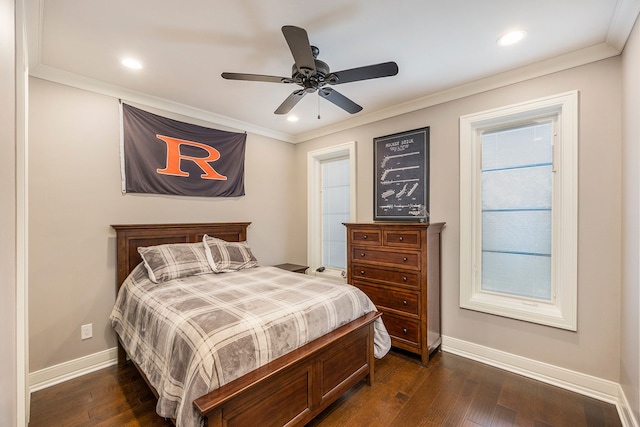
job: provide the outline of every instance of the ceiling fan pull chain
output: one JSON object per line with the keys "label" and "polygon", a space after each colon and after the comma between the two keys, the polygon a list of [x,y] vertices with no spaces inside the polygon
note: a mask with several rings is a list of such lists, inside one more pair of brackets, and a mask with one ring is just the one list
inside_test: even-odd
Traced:
{"label": "ceiling fan pull chain", "polygon": [[320,110],[320,97],[318,94],[317,98],[318,102],[318,115],[317,117],[319,121],[321,119]]}

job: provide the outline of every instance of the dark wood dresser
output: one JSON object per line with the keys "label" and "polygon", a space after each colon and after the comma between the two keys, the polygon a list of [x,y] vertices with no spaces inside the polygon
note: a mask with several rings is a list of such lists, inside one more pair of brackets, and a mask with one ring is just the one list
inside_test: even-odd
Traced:
{"label": "dark wood dresser", "polygon": [[394,346],[420,355],[422,364],[428,365],[429,355],[441,345],[440,296],[440,236],[444,223],[379,223],[344,223],[347,228],[348,271],[347,275],[348,283],[356,286],[365,292],[383,314],[383,320]]}

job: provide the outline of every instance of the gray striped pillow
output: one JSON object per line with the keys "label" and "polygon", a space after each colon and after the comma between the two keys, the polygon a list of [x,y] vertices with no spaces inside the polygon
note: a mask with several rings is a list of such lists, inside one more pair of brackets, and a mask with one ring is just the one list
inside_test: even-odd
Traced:
{"label": "gray striped pillow", "polygon": [[158,283],[182,277],[209,273],[213,272],[208,261],[204,244],[201,242],[197,243],[187,243],[169,244],[146,247],[139,247],[138,251],[142,258],[148,273],[149,277],[154,283]]}
{"label": "gray striped pillow", "polygon": [[229,242],[206,235],[202,238],[208,250],[206,255],[209,262],[210,266],[215,273],[235,271],[258,266],[258,262],[252,253],[250,248],[247,242]]}

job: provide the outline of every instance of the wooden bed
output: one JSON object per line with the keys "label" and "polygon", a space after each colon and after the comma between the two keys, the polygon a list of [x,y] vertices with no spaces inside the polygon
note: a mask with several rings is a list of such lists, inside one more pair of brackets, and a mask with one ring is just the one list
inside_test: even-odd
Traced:
{"label": "wooden bed", "polygon": [[[205,425],[210,427],[257,426],[297,426],[306,424],[353,386],[364,379],[370,386],[374,379],[374,321],[381,313],[369,313],[300,348],[289,353],[195,400],[193,404],[205,419]],[[117,289],[141,260],[137,247],[172,243],[189,243],[201,241],[204,234],[232,242],[245,241],[249,222],[227,223],[159,224],[112,225],[117,234]],[[126,363],[125,351],[119,342],[118,349],[118,364]]]}

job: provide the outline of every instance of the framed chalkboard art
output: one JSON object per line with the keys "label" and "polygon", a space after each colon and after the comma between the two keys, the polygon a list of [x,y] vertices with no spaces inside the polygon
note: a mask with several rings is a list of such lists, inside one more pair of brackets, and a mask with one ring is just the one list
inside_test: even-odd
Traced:
{"label": "framed chalkboard art", "polygon": [[429,218],[429,127],[422,128],[380,137],[374,139],[374,221],[405,221],[428,222]]}

